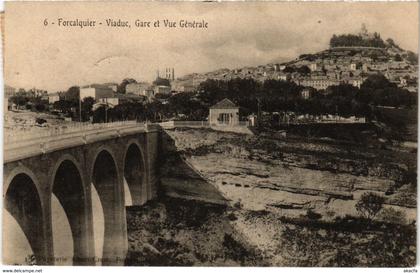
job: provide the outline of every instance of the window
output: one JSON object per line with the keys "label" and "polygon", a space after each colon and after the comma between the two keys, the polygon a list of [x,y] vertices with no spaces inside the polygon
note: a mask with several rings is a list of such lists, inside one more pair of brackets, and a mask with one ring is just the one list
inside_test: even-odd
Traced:
{"label": "window", "polygon": [[229,124],[230,118],[230,114],[226,113],[220,113],[218,119],[219,123],[224,124]]}

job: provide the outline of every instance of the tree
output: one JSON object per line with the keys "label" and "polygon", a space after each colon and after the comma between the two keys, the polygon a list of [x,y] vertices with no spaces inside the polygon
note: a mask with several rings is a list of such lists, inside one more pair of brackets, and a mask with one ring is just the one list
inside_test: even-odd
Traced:
{"label": "tree", "polygon": [[77,86],[73,86],[69,88],[65,94],[65,99],[69,101],[78,101],[79,99],[80,92],[80,88]]}
{"label": "tree", "polygon": [[310,73],[311,71],[309,67],[305,65],[302,66],[297,69],[297,73],[298,72],[303,75],[306,75]]}
{"label": "tree", "polygon": [[380,211],[382,209],[385,198],[381,196],[371,192],[367,193],[364,193],[361,197],[360,199],[355,206],[357,211],[364,217],[372,221],[375,217]]}
{"label": "tree", "polygon": [[194,94],[192,93],[186,92],[184,93],[180,93],[173,96],[169,98],[170,106],[169,111],[175,115],[176,116],[180,115],[181,114],[186,116],[190,119],[195,119],[199,117],[195,117],[194,113],[198,111],[202,108],[203,108],[200,102],[194,100]]}
{"label": "tree", "polygon": [[136,83],[138,82],[134,79],[130,78],[127,78],[123,80],[117,87],[117,92],[120,93],[125,94],[126,92],[126,86],[131,83]]}
{"label": "tree", "polygon": [[362,83],[361,88],[362,89],[366,88],[379,89],[383,89],[387,87],[395,87],[396,85],[390,82],[384,75],[380,74],[375,74],[371,75]]}
{"label": "tree", "polygon": [[171,97],[171,94],[158,93],[155,95],[155,99],[159,100],[163,100],[167,99]]}
{"label": "tree", "polygon": [[413,65],[417,65],[418,63],[418,55],[411,51],[407,51],[407,60]]}
{"label": "tree", "polygon": [[105,112],[106,110],[104,106],[101,106],[97,108],[93,111],[93,123],[101,123],[105,122],[106,113]]}
{"label": "tree", "polygon": [[29,101],[28,98],[22,95],[20,94],[22,93],[19,93],[15,95],[11,97],[10,96],[10,101],[15,104],[19,106],[24,106]]}
{"label": "tree", "polygon": [[85,97],[87,98],[84,98],[81,104],[81,106],[82,120],[85,121],[89,120],[90,116],[94,115],[93,114],[92,108],[94,103],[95,103],[94,98],[90,97]]}
{"label": "tree", "polygon": [[384,48],[385,44],[383,40],[381,39],[380,34],[375,32],[372,37],[363,37],[359,35],[350,34],[338,35],[338,36],[334,34],[331,38],[330,41],[330,47],[373,47]]}
{"label": "tree", "polygon": [[73,111],[70,110],[75,106],[74,102],[73,102],[66,100],[60,100],[55,102],[54,101],[53,108],[57,110],[65,114],[69,114]]}
{"label": "tree", "polygon": [[401,62],[403,60],[401,56],[398,54],[397,53],[394,57],[394,60],[397,62]]}
{"label": "tree", "polygon": [[288,73],[292,73],[296,71],[296,69],[294,67],[290,66],[286,66],[286,67],[283,71],[283,72]]}
{"label": "tree", "polygon": [[396,44],[393,39],[389,38],[386,40],[386,42],[389,48],[390,46],[391,48],[394,47],[401,50],[400,46],[399,48],[399,45]]}
{"label": "tree", "polygon": [[146,105],[146,110],[145,108],[146,114],[146,118],[149,120],[154,121],[158,121],[162,120],[163,115],[162,114],[163,111],[162,110],[163,106],[162,103],[156,100]]}

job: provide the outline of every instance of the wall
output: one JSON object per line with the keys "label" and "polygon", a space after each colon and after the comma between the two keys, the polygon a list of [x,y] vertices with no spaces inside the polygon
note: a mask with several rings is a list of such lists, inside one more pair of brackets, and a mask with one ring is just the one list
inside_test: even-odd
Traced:
{"label": "wall", "polygon": [[95,100],[97,100],[101,98],[110,98],[114,96],[114,92],[111,88],[103,87],[96,87],[95,96]]}
{"label": "wall", "polygon": [[104,103],[108,103],[115,106],[119,104],[119,98],[116,98],[108,97],[106,98],[100,98],[99,101]]}
{"label": "wall", "polygon": [[95,98],[95,88],[80,88],[80,99],[83,100],[85,98],[90,97]]}
{"label": "wall", "polygon": [[151,87],[151,85],[147,83],[131,83],[126,86],[126,93],[131,93],[136,95],[140,95],[147,96],[146,91],[147,89]]}

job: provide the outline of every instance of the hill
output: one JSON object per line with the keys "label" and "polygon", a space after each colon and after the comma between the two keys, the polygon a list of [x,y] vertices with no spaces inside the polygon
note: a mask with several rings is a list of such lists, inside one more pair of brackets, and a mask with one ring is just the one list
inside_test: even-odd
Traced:
{"label": "hill", "polygon": [[382,40],[379,33],[370,34],[364,31],[358,34],[349,34],[333,35],[330,42],[330,48],[319,52],[302,54],[296,59],[281,63],[272,63],[256,66],[250,66],[233,69],[221,69],[210,72],[189,74],[177,80],[184,82],[197,88],[201,82],[210,79],[226,81],[237,78],[251,78],[261,82],[272,79],[290,81],[302,86],[314,88],[318,90],[324,90],[328,87],[341,84],[350,84],[359,88],[366,78],[372,74],[382,74],[390,81],[412,92],[416,92],[418,85],[418,55],[413,52],[402,49],[393,39]]}

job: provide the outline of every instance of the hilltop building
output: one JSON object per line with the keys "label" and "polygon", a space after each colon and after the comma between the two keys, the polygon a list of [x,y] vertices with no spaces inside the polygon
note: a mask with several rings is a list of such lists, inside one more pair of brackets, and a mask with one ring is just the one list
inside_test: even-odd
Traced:
{"label": "hilltop building", "polygon": [[360,33],[359,31],[359,36],[360,36],[364,39],[371,39],[373,38],[373,34],[368,32],[367,28],[365,23],[362,23]]}
{"label": "hilltop building", "polygon": [[175,80],[175,77],[174,68],[166,68],[165,71],[165,79],[169,79],[167,80],[171,81]]}

